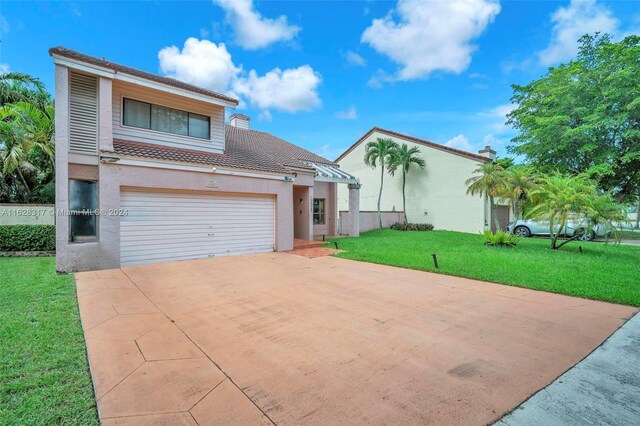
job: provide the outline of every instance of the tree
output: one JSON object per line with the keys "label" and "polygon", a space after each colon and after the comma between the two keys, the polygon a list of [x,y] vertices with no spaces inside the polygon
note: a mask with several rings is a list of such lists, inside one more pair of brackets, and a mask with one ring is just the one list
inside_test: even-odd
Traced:
{"label": "tree", "polygon": [[578,232],[558,245],[558,237],[566,233],[569,221],[581,224],[582,232],[590,232],[591,227],[597,224],[601,224],[611,229],[616,229],[613,222],[623,219],[622,208],[616,204],[610,193],[603,193],[596,188],[596,183],[583,175],[573,176],[561,174],[544,175],[540,180],[540,184],[530,190],[528,202],[531,206],[528,210],[527,217],[535,220],[548,221],[551,240],[551,249],[556,250],[580,237],[582,233]]}
{"label": "tree", "polygon": [[21,73],[0,74],[0,202],[54,202],[54,177],[55,169],[53,136],[54,132],[54,110],[52,98],[46,91],[43,84],[37,79]]}
{"label": "tree", "polygon": [[514,166],[505,170],[505,181],[506,187],[501,196],[510,200],[511,200],[513,213],[516,219],[522,219],[522,206],[526,199],[528,192],[532,189],[535,184],[535,177],[529,168],[525,166]]}
{"label": "tree", "polygon": [[377,140],[368,143],[365,147],[366,152],[365,153],[364,160],[365,164],[374,168],[375,168],[379,162],[381,174],[379,194],[377,204],[378,217],[380,230],[382,229],[381,204],[381,200],[384,182],[385,167],[389,167],[393,155],[398,148],[398,146],[396,142],[389,138],[377,138]]}
{"label": "tree", "polygon": [[42,109],[46,106],[51,104],[51,97],[46,91],[44,86],[40,80],[25,74],[19,73],[5,73],[0,75],[0,106],[21,102],[29,102],[34,104],[38,107]]}
{"label": "tree", "polygon": [[541,172],[557,171],[573,174],[584,173],[595,180],[600,189],[613,191],[620,201],[630,201],[640,194],[640,83],[640,36],[629,36],[617,43],[613,43],[609,35],[596,35],[584,35],[580,40],[580,48],[576,59],[549,70],[543,77],[524,86],[514,85],[512,101],[516,106],[508,116],[508,122],[520,132],[512,141],[513,145],[508,148],[510,152],[523,156]]}
{"label": "tree", "polygon": [[496,230],[500,228],[497,213],[497,209],[494,198],[502,196],[507,192],[508,188],[506,173],[503,167],[492,161],[481,164],[474,172],[475,176],[466,180],[467,190],[467,194],[475,196],[480,195],[488,198]]}
{"label": "tree", "polygon": [[420,153],[420,149],[416,147],[409,148],[407,144],[404,144],[393,152],[390,161],[389,171],[393,177],[399,166],[402,170],[402,186],[403,208],[404,222],[408,223],[406,211],[406,197],[405,192],[406,176],[409,171],[412,164],[417,164],[421,169],[425,169],[425,160],[416,155]]}

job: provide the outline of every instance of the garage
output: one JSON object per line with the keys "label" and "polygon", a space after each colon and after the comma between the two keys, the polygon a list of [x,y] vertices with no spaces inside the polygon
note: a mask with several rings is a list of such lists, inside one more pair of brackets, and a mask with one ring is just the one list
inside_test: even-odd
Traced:
{"label": "garage", "polygon": [[255,195],[178,193],[170,192],[152,192],[136,190],[121,191],[121,209],[126,211],[120,222],[120,255],[121,265],[129,265],[267,252],[274,251],[275,227],[275,208],[274,197]]}

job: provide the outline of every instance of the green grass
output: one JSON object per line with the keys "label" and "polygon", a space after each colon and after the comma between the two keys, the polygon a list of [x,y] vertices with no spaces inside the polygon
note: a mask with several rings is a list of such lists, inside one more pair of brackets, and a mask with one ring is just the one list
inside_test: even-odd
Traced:
{"label": "green grass", "polygon": [[[550,241],[546,239],[521,239],[516,248],[491,247],[485,246],[481,235],[444,231],[421,232],[417,231],[395,231],[387,229],[364,233],[358,238],[338,238],[339,249],[347,251],[335,255],[338,257],[452,275],[587,298],[631,305],[640,306],[640,247],[599,243],[571,242],[558,251],[549,250]],[[431,254],[437,254],[439,269],[435,269]],[[580,244],[583,248],[583,254],[578,251]]]}
{"label": "green grass", "polygon": [[87,425],[98,424],[96,405],[86,356],[84,340],[80,322],[73,276],[55,274],[55,259],[51,257],[35,258],[0,258],[0,425],[23,425],[68,424]]}
{"label": "green grass", "polygon": [[620,238],[624,240],[640,240],[640,230],[636,229],[632,229],[634,230],[625,230],[620,232]]}

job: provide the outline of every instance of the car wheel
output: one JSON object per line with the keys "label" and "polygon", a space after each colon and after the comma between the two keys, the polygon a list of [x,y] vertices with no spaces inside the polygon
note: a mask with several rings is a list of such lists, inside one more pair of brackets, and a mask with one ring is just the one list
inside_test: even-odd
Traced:
{"label": "car wheel", "polygon": [[591,230],[587,231],[584,229],[580,229],[575,232],[579,234],[578,240],[583,241],[593,241],[595,237],[595,233]]}
{"label": "car wheel", "polygon": [[530,230],[526,227],[522,226],[519,226],[515,228],[513,233],[517,236],[520,237],[526,238],[531,236],[531,234]]}

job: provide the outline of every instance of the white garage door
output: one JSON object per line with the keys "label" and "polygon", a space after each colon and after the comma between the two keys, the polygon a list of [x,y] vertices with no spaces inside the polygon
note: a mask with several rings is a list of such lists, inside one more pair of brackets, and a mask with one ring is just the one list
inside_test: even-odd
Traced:
{"label": "white garage door", "polygon": [[127,210],[127,214],[121,217],[120,233],[121,265],[161,262],[273,251],[275,230],[274,198],[255,196],[249,197],[225,195],[200,195],[173,193],[134,191],[122,191],[121,196],[121,208]]}

